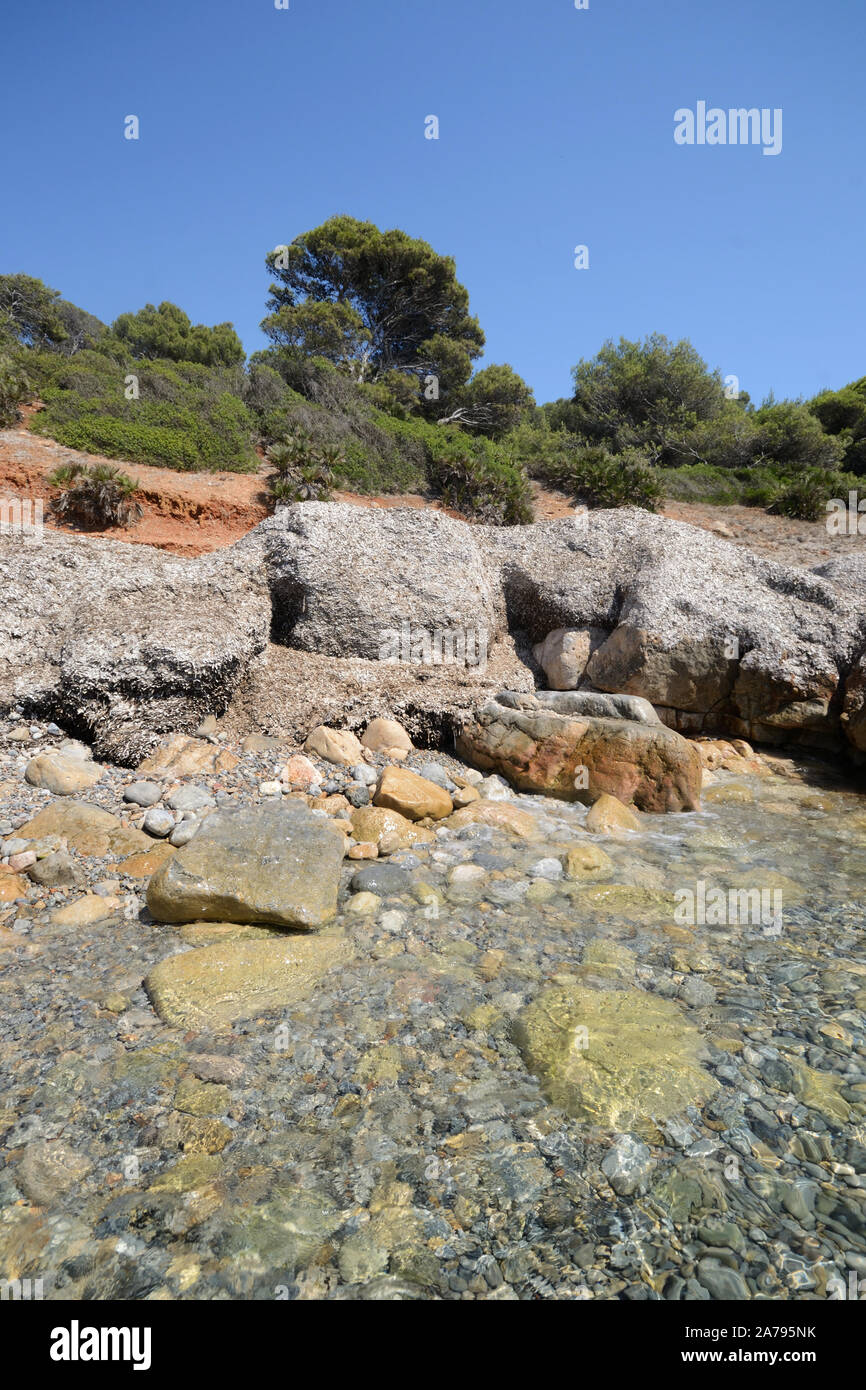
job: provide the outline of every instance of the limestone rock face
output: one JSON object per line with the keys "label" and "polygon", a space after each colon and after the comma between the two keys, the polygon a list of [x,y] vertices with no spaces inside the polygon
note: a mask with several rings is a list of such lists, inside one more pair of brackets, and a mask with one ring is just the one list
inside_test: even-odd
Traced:
{"label": "limestone rock face", "polygon": [[[493,699],[462,725],[458,739],[458,751],[477,767],[496,769],[521,791],[546,793],[567,800],[579,800],[590,804],[605,793],[650,812],[693,810],[698,808],[702,778],[701,758],[694,745],[656,720],[630,717],[612,718],[565,714],[538,701],[535,697],[522,695]],[[580,695],[570,697],[580,709]]]}
{"label": "limestone rock face", "polygon": [[234,547],[195,559],[181,559],[156,548],[100,538],[51,532],[51,544],[31,545],[19,536],[0,535],[0,709],[20,702],[65,724],[85,727],[99,757],[131,766],[142,759],[163,733],[196,729],[205,715],[225,708],[240,677],[267,642],[272,614],[267,586],[254,557]]}
{"label": "limestone rock face", "polygon": [[174,854],[156,872],[148,885],[147,905],[155,919],[162,922],[225,921],[268,924],[312,930],[335,917],[339,876],[343,855],[342,838],[298,801],[247,809],[230,809],[212,813],[193,839]]}
{"label": "limestone rock face", "polygon": [[345,938],[331,930],[313,935],[262,940],[234,939],[200,947],[168,957],[151,970],[143,983],[155,1009],[164,1022],[177,1027],[199,1029],[223,1026],[274,1009],[285,1008],[307,997],[327,972],[351,957],[351,949]]}
{"label": "limestone rock face", "polygon": [[453,809],[452,801],[448,792],[436,784],[405,768],[387,767],[383,772],[373,799],[375,805],[392,809],[414,821],[429,817],[441,819],[450,815]]}
{"label": "limestone rock face", "polygon": [[273,597],[275,627],[293,647],[338,656],[356,656],[383,662],[406,622],[416,634],[497,628],[497,587],[486,567],[476,528],[432,510],[360,508],[349,504],[311,502],[283,509],[260,525],[246,544],[265,553]]}
{"label": "limestone rock face", "polygon": [[[583,659],[584,640],[561,634],[589,634],[590,655],[579,684],[642,697],[655,705],[664,723],[683,733],[722,733],[763,742],[863,749],[866,630],[862,562],[845,556],[813,572],[773,563],[706,531],[637,509],[593,510],[581,529],[571,519],[504,528],[469,525],[437,512],[308,502],[281,509],[235,545],[194,560],[105,539],[53,534],[50,546],[31,545],[19,535],[0,535],[0,711],[16,707],[86,730],[100,758],[135,766],[166,733],[192,733],[234,700],[295,736],[319,720],[362,726],[372,708],[403,723],[417,741],[504,688],[531,690],[534,681],[525,652],[556,634],[552,659],[563,666],[551,683],[572,683]],[[471,649],[486,656],[466,665],[436,664],[438,655]]]}
{"label": "limestone rock face", "polygon": [[661,711],[664,721],[682,732],[726,732],[765,742],[797,741],[819,747],[839,740],[840,672],[849,668],[866,646],[862,575],[840,561],[815,573],[771,562],[708,532],[636,509],[590,511],[587,526],[579,534],[570,519],[485,534],[487,555],[497,558],[510,623],[538,642],[557,629],[603,628],[609,635],[590,657],[584,679],[597,689],[642,695]]}
{"label": "limestone rock face", "polygon": [[651,1138],[658,1123],[692,1105],[702,1105],[719,1087],[700,1062],[702,1037],[677,1006],[665,999],[637,990],[592,990],[575,984],[544,990],[515,1020],[515,1036],[528,1067],[537,1074],[547,1097],[576,1118],[594,1124]]}

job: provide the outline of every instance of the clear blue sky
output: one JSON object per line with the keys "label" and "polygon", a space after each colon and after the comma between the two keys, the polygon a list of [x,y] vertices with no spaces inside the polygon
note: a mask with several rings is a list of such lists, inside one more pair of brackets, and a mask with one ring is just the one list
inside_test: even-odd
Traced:
{"label": "clear blue sky", "polygon": [[[48,0],[5,6],[0,37],[4,58],[0,100],[3,160],[0,272],[25,270],[107,321],[148,301],[175,300],[198,322],[233,321],[249,352],[258,348],[267,287],[264,253],[338,212],[405,229],[453,257],[487,336],[486,362],[507,361],[529,381],[541,401],[570,393],[570,367],[610,338],[654,332],[691,339],[710,365],[737,375],[752,397],[808,395],[866,374],[866,195],[864,191],[866,8],[861,0],[595,0],[585,12],[565,0],[294,0],[281,12],[269,0]],[[679,147],[673,142],[674,111],[703,100],[710,106],[783,108],[783,153],[767,158],[758,147]],[[442,123],[439,142],[424,140],[424,117],[435,113]],[[590,270],[574,270],[573,247],[590,247]],[[140,141],[122,138],[128,114],[140,117]]]}

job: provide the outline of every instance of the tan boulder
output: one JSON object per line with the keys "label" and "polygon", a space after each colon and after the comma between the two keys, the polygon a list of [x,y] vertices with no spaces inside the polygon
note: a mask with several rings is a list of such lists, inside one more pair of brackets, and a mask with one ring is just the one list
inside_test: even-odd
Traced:
{"label": "tan boulder", "polygon": [[634,812],[613,796],[604,793],[591,807],[585,823],[586,830],[591,833],[614,834],[624,830],[635,831],[640,829],[640,822]]}
{"label": "tan boulder", "polygon": [[65,838],[68,847],[83,855],[103,857],[112,854],[127,854],[152,845],[152,840],[141,833],[123,825],[117,817],[97,806],[84,802],[63,800],[51,803],[17,832],[22,838],[36,840],[54,835]]}
{"label": "tan boulder", "polygon": [[320,783],[321,775],[318,769],[310,759],[302,754],[294,754],[287,762],[280,775],[280,780],[285,784],[305,790]]}
{"label": "tan boulder", "polygon": [[461,809],[475,801],[479,800],[480,794],[474,786],[468,784],[459,788],[456,792],[452,793],[452,801],[455,809]]}
{"label": "tan boulder", "polygon": [[167,1024],[188,1029],[211,1029],[277,1009],[285,1010],[308,996],[331,969],[351,958],[351,948],[344,936],[331,930],[308,936],[288,936],[281,940],[229,940],[171,956],[154,967],[143,982],[156,1012]]}
{"label": "tan boulder", "polygon": [[236,755],[207,740],[201,740],[184,734],[176,733],[159,745],[138,767],[138,773],[166,779],[201,774],[211,774],[228,771],[237,766],[238,760]]}
{"label": "tan boulder", "polygon": [[385,768],[380,778],[378,788],[373,798],[374,805],[394,810],[414,821],[430,817],[434,819],[441,819],[451,814],[453,807],[451,798],[445,789],[407,769],[389,766]]}
{"label": "tan boulder", "polygon": [[304,744],[305,752],[314,753],[328,762],[343,766],[352,766],[363,761],[363,749],[357,737],[348,730],[335,729],[321,725],[311,731]]}
{"label": "tan boulder", "polygon": [[50,922],[57,926],[86,926],[99,922],[117,914],[122,906],[117,897],[92,894],[80,898],[52,911],[49,917]]}
{"label": "tan boulder", "polygon": [[370,722],[361,738],[363,746],[373,752],[392,753],[396,751],[405,753],[411,750],[413,745],[407,732],[399,722],[384,718],[376,718]]}
{"label": "tan boulder", "polygon": [[611,873],[614,869],[613,860],[598,846],[588,843],[572,847],[566,855],[565,868],[566,877],[578,881],[597,877]]}
{"label": "tan boulder", "polygon": [[26,898],[29,885],[27,880],[15,873],[6,873],[0,872],[0,903],[7,904],[22,898]]}
{"label": "tan boulder", "polygon": [[123,861],[120,867],[127,876],[135,878],[143,878],[152,876],[162,865],[176,853],[176,849],[166,841],[160,841],[144,852],[134,854]]}
{"label": "tan boulder", "polygon": [[30,785],[46,789],[59,796],[73,796],[93,786],[101,779],[104,769],[89,758],[81,756],[70,756],[59,753],[42,753],[30,760],[25,770],[25,779]]}
{"label": "tan boulder", "polygon": [[348,858],[355,860],[372,860],[378,858],[378,846],[372,842],[360,842],[352,844],[348,852]]}
{"label": "tan boulder", "polygon": [[392,853],[401,848],[407,848],[416,843],[431,843],[435,837],[431,831],[415,824],[409,819],[393,809],[375,806],[366,806],[354,811],[351,818],[353,837],[360,843],[374,843],[380,854]]}

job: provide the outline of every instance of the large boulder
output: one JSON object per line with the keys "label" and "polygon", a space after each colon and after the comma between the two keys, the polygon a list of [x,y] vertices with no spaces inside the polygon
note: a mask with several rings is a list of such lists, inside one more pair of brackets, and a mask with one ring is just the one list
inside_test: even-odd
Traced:
{"label": "large boulder", "polygon": [[536,1073],[550,1102],[584,1122],[616,1130],[633,1130],[642,1137],[658,1138],[657,1125],[693,1106],[701,1106],[719,1087],[703,1066],[703,1038],[681,1010],[669,1000],[638,990],[594,990],[575,982],[543,990],[515,1020],[515,1037],[529,1069]]}
{"label": "large boulder", "polygon": [[[293,647],[339,657],[352,656],[387,662],[391,653],[399,654],[404,624],[409,626],[411,638],[440,633],[484,633],[485,639],[502,625],[496,611],[498,588],[487,571],[475,528],[435,510],[363,508],[348,504],[311,502],[286,508],[259,526],[246,544],[264,551],[274,601],[274,629]],[[413,641],[413,650],[422,653],[422,643]]]}
{"label": "large boulder", "polygon": [[314,816],[301,802],[287,801],[281,804],[213,812],[192,840],[160,867],[148,885],[147,905],[155,920],[164,922],[228,921],[313,929],[335,917],[343,846],[340,836],[320,817]]}
{"label": "large boulder", "polygon": [[609,636],[591,655],[582,680],[600,690],[639,694],[653,703],[667,723],[685,733],[721,731],[770,743],[797,741],[818,746],[839,745],[843,679],[866,645],[866,616],[852,576],[843,584],[836,573],[816,574],[771,562],[706,531],[637,509],[594,511],[580,528],[571,519],[500,531],[488,530],[483,542],[491,561],[497,564],[510,627],[539,644],[554,630],[603,628]]}
{"label": "large boulder", "polygon": [[0,535],[0,710],[17,704],[88,733],[100,757],[133,766],[150,751],[162,733],[194,730],[206,714],[224,709],[251,660],[266,646],[272,616],[267,588],[256,569],[255,558],[234,548],[189,561],[150,547],[49,531],[40,545],[14,535]]}
{"label": "large boulder", "polygon": [[579,527],[571,519],[505,528],[469,525],[434,510],[370,508],[310,502],[282,509],[233,546],[190,561],[144,546],[51,532],[41,545],[15,535],[0,535],[0,712],[16,705],[86,733],[100,757],[134,765],[167,733],[192,733],[207,714],[222,714],[231,701],[245,725],[295,737],[322,723],[360,732],[372,716],[398,719],[419,747],[450,735],[458,719],[499,689],[533,691],[538,644],[555,683],[639,696],[653,703],[665,723],[683,733],[722,733],[763,742],[842,747],[842,735],[863,750],[863,656],[866,646],[862,561],[847,555],[815,573],[773,563],[704,530],[636,509],[590,512]]}
{"label": "large boulder", "polygon": [[330,970],[351,958],[351,946],[335,929],[307,937],[294,937],[283,941],[234,939],[205,946],[168,957],[151,969],[143,984],[156,1012],[168,1025],[199,1030],[220,1027],[276,1009],[286,1009],[306,998]]}
{"label": "large boulder", "polygon": [[624,712],[615,718],[613,702],[589,693],[584,702],[591,708],[609,709],[607,715],[581,714],[582,696],[564,692],[560,698],[564,712],[548,698],[544,704],[534,697],[505,691],[464,722],[458,738],[458,751],[475,766],[498,771],[521,791],[538,792],[590,804],[606,794],[647,811],[684,811],[698,808],[702,778],[702,763],[697,748],[636,703],[635,716],[630,718],[628,701],[619,705]]}

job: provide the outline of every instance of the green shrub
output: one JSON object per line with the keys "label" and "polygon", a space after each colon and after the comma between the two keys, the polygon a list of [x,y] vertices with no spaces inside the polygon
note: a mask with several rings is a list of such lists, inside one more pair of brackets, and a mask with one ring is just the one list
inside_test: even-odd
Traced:
{"label": "green shrub", "polygon": [[783,482],[769,509],[772,513],[809,521],[816,521],[826,516],[826,505],[831,498],[847,496],[848,479],[838,472],[822,469],[809,469]]}
{"label": "green shrub", "polygon": [[730,505],[741,501],[741,491],[736,478],[730,471],[702,463],[658,470],[657,477],[663,496],[680,501],[716,505]]}
{"label": "green shrub", "polygon": [[14,423],[19,417],[19,406],[31,393],[31,383],[24,369],[14,354],[1,353],[0,358],[0,427],[6,427]]}
{"label": "green shrub", "polygon": [[430,442],[429,477],[445,504],[482,523],[501,526],[525,524],[533,520],[531,489],[524,470],[506,452],[484,437],[471,438],[447,427],[430,426],[440,434]]}
{"label": "green shrub", "polygon": [[[174,468],[182,471],[209,470],[254,471],[259,464],[252,444],[256,433],[253,418],[241,397],[246,379],[242,368],[213,368],[189,363],[116,361],[106,352],[85,350],[70,358],[40,356],[37,366],[45,408],[35,416],[30,428],[71,448],[145,464]],[[138,399],[127,399],[128,378],[135,377],[139,392]]]}
{"label": "green shrub", "polygon": [[272,446],[267,455],[277,470],[277,476],[271,479],[271,491],[276,502],[286,503],[312,500],[329,501],[334,478],[342,463],[342,456],[339,449],[332,445],[317,446],[306,431],[296,430],[292,435]]}
{"label": "green shrub", "polygon": [[559,470],[553,469],[551,481],[578,501],[590,507],[607,508],[635,506],[654,512],[663,495],[658,473],[648,466],[644,457],[637,450],[627,449],[613,455],[602,446],[585,444],[569,453]]}
{"label": "green shrub", "polygon": [[139,484],[113,465],[104,464],[90,465],[74,463],[61,466],[49,478],[50,485],[64,488],[61,496],[52,503],[52,511],[64,520],[74,520],[84,525],[102,528],[116,526],[127,527],[142,515],[142,507],[134,496]]}

